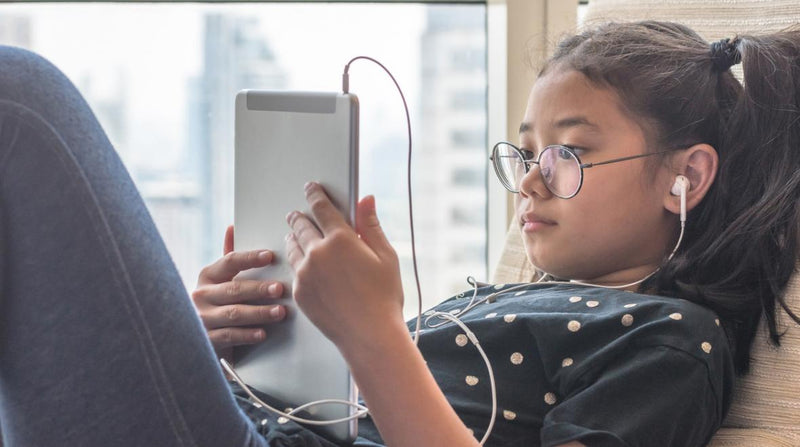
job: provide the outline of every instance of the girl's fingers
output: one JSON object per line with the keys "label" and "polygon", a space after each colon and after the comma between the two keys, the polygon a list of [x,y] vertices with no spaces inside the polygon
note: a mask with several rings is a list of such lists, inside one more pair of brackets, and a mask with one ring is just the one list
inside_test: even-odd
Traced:
{"label": "girl's fingers", "polygon": [[370,195],[360,200],[357,207],[356,218],[356,228],[363,241],[379,255],[384,257],[387,255],[394,255],[394,250],[388,240],[383,231],[377,216],[375,201],[374,196]]}
{"label": "girl's fingers", "polygon": [[234,247],[234,229],[233,225],[229,225],[226,230],[224,240],[223,250],[223,254],[225,255],[233,251]]}
{"label": "girl's fingers", "polygon": [[304,252],[298,243],[293,233],[289,233],[286,238],[286,253],[287,259],[292,268],[292,269],[296,271],[305,256]]}
{"label": "girl's fingers", "polygon": [[273,253],[269,250],[251,250],[253,251],[230,252],[212,264],[205,267],[200,274],[198,285],[215,284],[231,281],[239,272],[253,268],[269,265],[274,259]]}
{"label": "girl's fingers", "polygon": [[235,305],[221,306],[206,311],[202,318],[203,323],[208,330],[209,336],[215,331],[219,331],[229,328],[240,328],[246,326],[261,326],[283,320],[286,314],[285,307],[278,305],[248,305],[239,304]]}
{"label": "girl's fingers", "polygon": [[201,308],[208,305],[218,306],[250,302],[259,299],[274,299],[282,297],[284,290],[283,286],[280,282],[268,281],[242,280],[240,281],[231,281],[219,284],[212,284],[201,287],[192,292],[192,298],[198,308]]}
{"label": "girl's fingers", "polygon": [[227,327],[219,329],[209,330],[208,335],[212,344],[217,351],[236,346],[249,345],[261,342],[267,337],[264,328],[245,328]]}
{"label": "girl's fingers", "polygon": [[322,239],[323,236],[311,220],[304,214],[293,210],[287,217],[287,221],[292,231],[292,235],[296,243],[303,252],[307,252],[308,250],[313,244]]}
{"label": "girl's fingers", "polygon": [[339,229],[349,229],[350,227],[345,220],[341,213],[333,204],[320,184],[313,182],[309,182],[305,186],[306,199],[310,206],[311,212],[323,235],[327,235]]}

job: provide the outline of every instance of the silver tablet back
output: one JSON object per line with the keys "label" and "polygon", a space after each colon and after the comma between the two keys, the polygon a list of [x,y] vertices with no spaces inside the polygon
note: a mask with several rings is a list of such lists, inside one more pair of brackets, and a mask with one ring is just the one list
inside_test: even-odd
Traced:
{"label": "silver tablet back", "polygon": [[[286,322],[268,326],[266,341],[254,347],[238,348],[235,352],[235,369],[248,385],[295,406],[322,399],[342,399],[355,401],[356,393],[346,364],[337,349],[301,312],[290,297],[293,274],[285,256],[284,237],[290,231],[284,218],[292,210],[308,211],[303,190],[304,183],[313,180],[321,183],[350,224],[354,224],[358,174],[358,101],[353,94],[246,90],[237,94],[235,113],[235,202],[234,217],[236,250],[269,249],[276,253],[275,265],[241,273],[237,278],[254,278],[280,280],[285,285],[286,293],[281,301],[288,309]],[[339,441],[349,441],[355,437],[357,428],[355,420],[322,428],[327,435]],[[314,419],[337,419],[353,414],[352,409],[344,406],[323,406],[308,410]]]}

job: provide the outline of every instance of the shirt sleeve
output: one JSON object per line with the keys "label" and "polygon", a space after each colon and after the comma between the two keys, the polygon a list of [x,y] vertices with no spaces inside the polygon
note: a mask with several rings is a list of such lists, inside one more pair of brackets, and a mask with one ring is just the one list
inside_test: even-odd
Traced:
{"label": "shirt sleeve", "polygon": [[669,346],[651,346],[640,348],[607,364],[604,370],[597,373],[597,377],[582,382],[591,384],[567,394],[546,416],[541,433],[542,446],[556,446],[572,441],[579,441],[591,447],[678,446],[684,447],[705,445],[721,423],[723,415],[723,398],[715,393],[708,364],[685,352]]}

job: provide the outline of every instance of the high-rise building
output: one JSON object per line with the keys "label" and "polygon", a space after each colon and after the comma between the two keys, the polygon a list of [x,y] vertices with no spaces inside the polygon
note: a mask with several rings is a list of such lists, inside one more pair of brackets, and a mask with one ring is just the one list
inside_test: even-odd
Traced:
{"label": "high-rise building", "polygon": [[278,64],[265,36],[260,34],[259,21],[254,18],[215,13],[205,16],[203,72],[199,78],[190,82],[190,95],[189,142],[191,146],[188,152],[194,158],[188,163],[196,167],[204,218],[199,221],[206,239],[202,242],[203,252],[202,259],[207,263],[219,257],[225,227],[233,222],[234,128],[234,109],[236,93],[243,89],[275,89],[286,88],[286,75]]}
{"label": "high-rise building", "polygon": [[32,40],[32,31],[31,20],[28,16],[6,15],[0,15],[0,44],[12,46],[16,46],[26,48],[31,48]]}
{"label": "high-rise building", "polygon": [[420,236],[418,240],[420,267],[425,274],[437,276],[437,290],[426,290],[426,295],[441,298],[467,288],[466,276],[471,275],[480,280],[486,281],[486,166],[488,155],[486,147],[486,99],[487,85],[485,11],[469,5],[459,7],[449,5],[428,7],[427,25],[421,40],[423,48],[421,91],[437,93],[422,95],[419,125],[421,137],[414,168],[419,182],[417,196],[425,199],[415,201],[419,216],[417,224]]}

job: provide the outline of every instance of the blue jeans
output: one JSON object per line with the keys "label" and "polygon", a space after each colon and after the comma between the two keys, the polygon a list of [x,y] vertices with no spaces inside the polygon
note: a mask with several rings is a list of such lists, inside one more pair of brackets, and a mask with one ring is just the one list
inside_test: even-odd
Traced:
{"label": "blue jeans", "polygon": [[0,425],[5,446],[81,445],[86,446],[261,446],[267,443],[236,404],[198,318],[165,247],[131,179],[84,100],[70,82],[46,60],[21,49],[0,46],[0,330]]}

